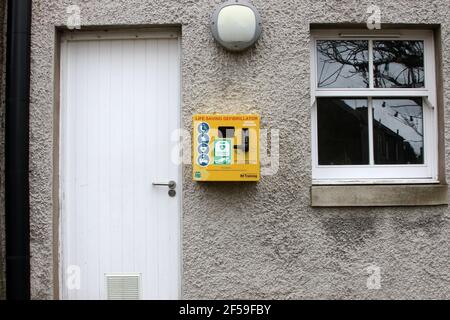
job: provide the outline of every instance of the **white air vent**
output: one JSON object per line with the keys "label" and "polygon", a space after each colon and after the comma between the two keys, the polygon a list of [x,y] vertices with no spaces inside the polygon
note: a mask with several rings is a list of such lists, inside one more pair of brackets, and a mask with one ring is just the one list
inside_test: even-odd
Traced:
{"label": "white air vent", "polygon": [[141,299],[141,274],[105,274],[107,295],[107,300],[137,300]]}

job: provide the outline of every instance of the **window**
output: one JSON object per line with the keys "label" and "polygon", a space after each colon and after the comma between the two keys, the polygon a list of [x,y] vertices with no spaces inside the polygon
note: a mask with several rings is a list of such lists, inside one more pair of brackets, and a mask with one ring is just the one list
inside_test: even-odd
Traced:
{"label": "window", "polygon": [[364,183],[437,183],[437,127],[436,96],[433,31],[414,31],[396,30],[381,33],[334,31],[314,31],[312,35],[311,48],[312,144],[313,184]]}

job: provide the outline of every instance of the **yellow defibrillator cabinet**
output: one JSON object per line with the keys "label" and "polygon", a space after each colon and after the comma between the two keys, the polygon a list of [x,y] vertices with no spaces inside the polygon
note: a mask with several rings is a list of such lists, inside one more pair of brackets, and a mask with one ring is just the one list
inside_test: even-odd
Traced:
{"label": "yellow defibrillator cabinet", "polygon": [[259,146],[260,126],[260,119],[259,115],[213,114],[198,114],[193,116],[193,181],[259,181],[260,177]]}

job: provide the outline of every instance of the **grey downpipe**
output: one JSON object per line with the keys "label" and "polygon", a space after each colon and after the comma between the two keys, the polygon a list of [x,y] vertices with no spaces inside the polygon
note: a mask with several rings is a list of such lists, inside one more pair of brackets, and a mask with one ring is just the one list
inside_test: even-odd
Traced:
{"label": "grey downpipe", "polygon": [[6,106],[5,129],[5,218],[6,240],[6,294],[8,300],[30,300],[30,235],[29,212],[29,119],[30,69],[30,45],[31,23],[31,0],[8,0],[6,63]]}

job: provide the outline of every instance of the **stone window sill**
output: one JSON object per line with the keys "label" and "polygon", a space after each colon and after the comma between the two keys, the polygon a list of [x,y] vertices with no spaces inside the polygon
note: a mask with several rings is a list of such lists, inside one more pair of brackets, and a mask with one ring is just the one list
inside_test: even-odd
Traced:
{"label": "stone window sill", "polygon": [[395,206],[429,206],[448,205],[448,186],[443,184],[429,185],[313,185],[311,188],[311,207],[372,207]]}

